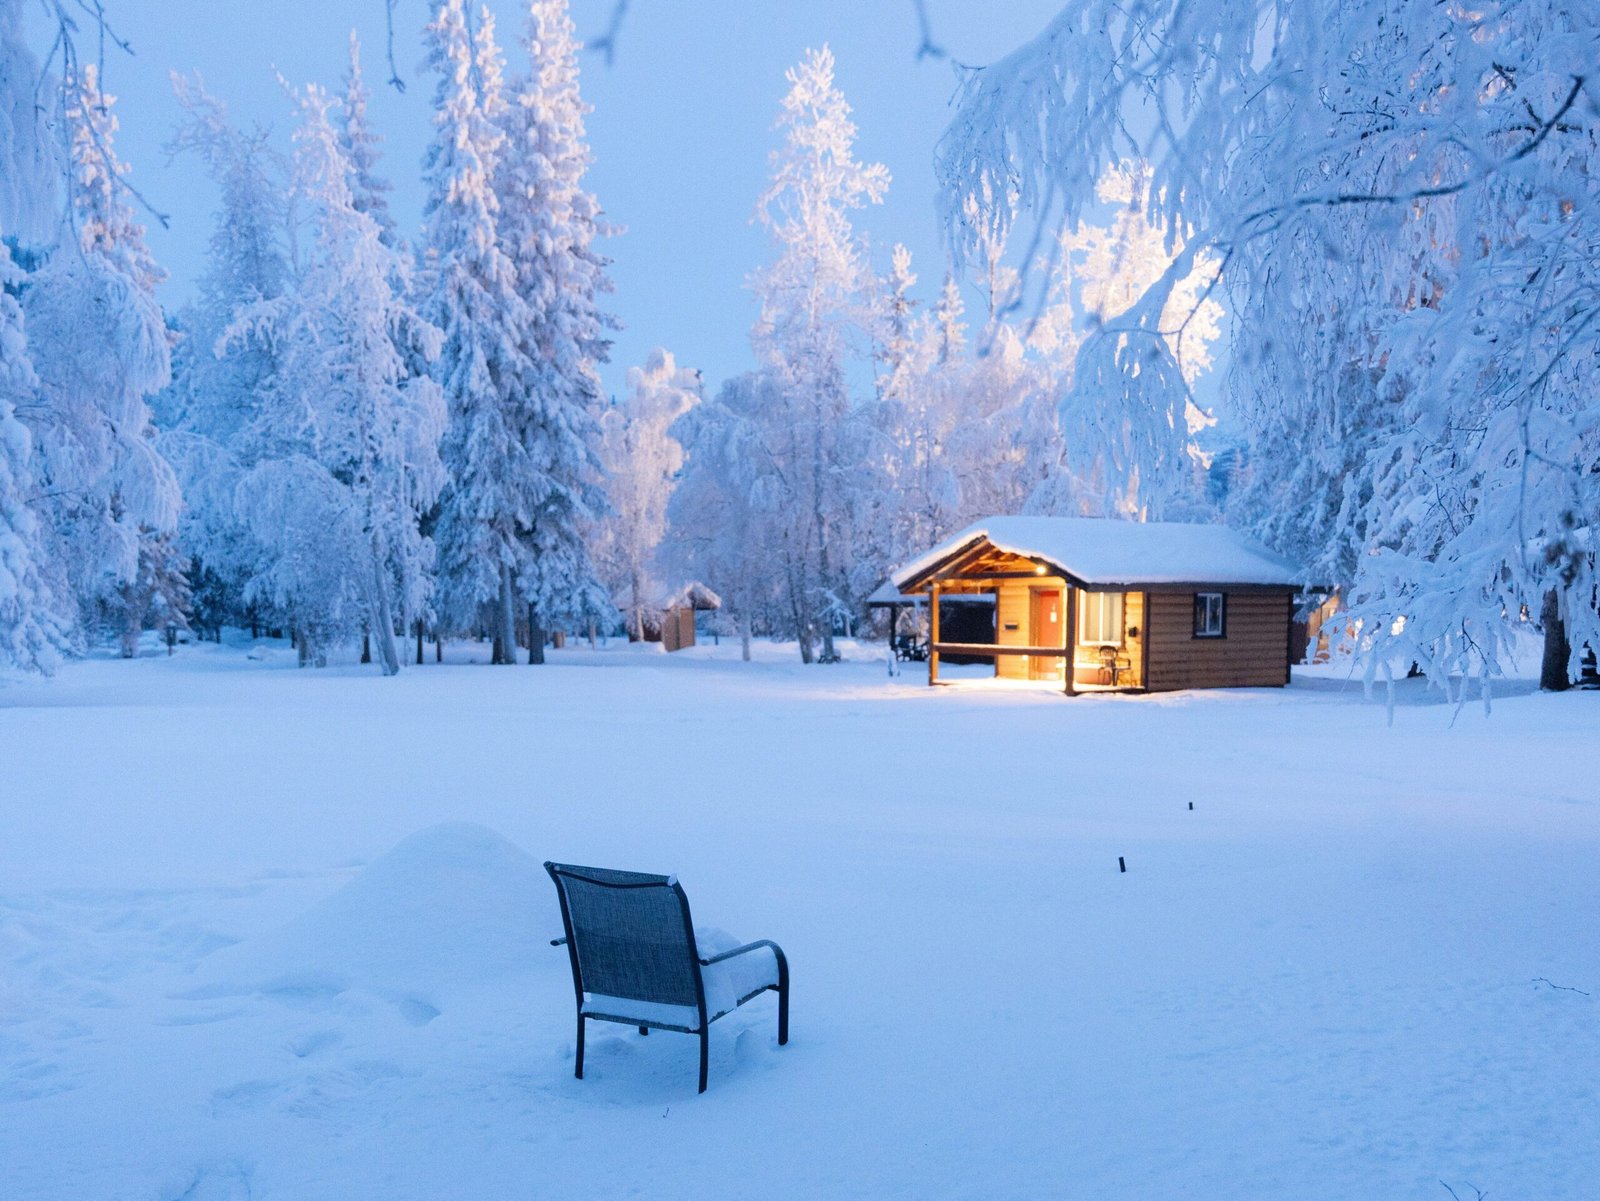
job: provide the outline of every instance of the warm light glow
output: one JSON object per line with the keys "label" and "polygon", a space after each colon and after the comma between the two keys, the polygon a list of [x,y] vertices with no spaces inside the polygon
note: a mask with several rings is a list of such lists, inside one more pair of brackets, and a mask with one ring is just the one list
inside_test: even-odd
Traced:
{"label": "warm light glow", "polygon": [[1046,574],[1046,568],[1042,565],[1037,565],[1035,569],[1035,574],[1042,576]]}

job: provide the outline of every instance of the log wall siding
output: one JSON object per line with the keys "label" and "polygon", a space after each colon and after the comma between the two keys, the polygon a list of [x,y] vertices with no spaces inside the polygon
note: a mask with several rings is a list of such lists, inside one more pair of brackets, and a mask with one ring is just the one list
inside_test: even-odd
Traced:
{"label": "log wall siding", "polygon": [[1221,591],[1226,595],[1225,638],[1214,639],[1193,637],[1194,591],[1150,592],[1147,630],[1149,641],[1149,691],[1164,691],[1192,688],[1281,686],[1289,681],[1289,627],[1293,617],[1292,593],[1228,593],[1225,586],[1201,591]]}

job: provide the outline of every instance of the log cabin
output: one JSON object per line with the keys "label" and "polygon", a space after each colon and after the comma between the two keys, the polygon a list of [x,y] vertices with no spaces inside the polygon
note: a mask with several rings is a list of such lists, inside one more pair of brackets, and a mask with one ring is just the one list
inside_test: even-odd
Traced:
{"label": "log cabin", "polygon": [[[1293,632],[1302,570],[1228,527],[1170,522],[1144,523],[1104,519],[998,516],[956,533],[890,576],[900,593],[929,596],[930,622],[929,684],[938,684],[940,657],[955,654],[992,658],[997,678],[1053,684],[1068,695],[1096,691],[1155,692],[1197,688],[1284,686],[1290,681],[1290,663],[1297,655]],[[982,647],[943,640],[939,626],[940,597],[952,593],[993,593],[996,610],[996,642]]]}

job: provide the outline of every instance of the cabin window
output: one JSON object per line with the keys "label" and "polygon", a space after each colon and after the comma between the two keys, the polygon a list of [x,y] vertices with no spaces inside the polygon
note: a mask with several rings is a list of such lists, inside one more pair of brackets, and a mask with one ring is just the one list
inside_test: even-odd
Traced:
{"label": "cabin window", "polygon": [[1225,594],[1218,592],[1201,592],[1194,595],[1194,638],[1225,638]]}
{"label": "cabin window", "polygon": [[1094,593],[1080,591],[1078,642],[1083,645],[1104,645],[1121,646],[1123,639],[1124,595],[1117,592]]}

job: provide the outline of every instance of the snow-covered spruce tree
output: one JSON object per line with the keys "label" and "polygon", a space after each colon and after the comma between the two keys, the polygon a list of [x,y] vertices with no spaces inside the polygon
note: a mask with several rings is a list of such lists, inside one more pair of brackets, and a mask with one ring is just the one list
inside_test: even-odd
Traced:
{"label": "snow-covered spruce tree", "polygon": [[286,162],[269,146],[265,130],[244,131],[231,124],[225,106],[194,80],[173,74],[172,83],[184,117],[168,146],[169,154],[195,154],[219,190],[219,202],[196,300],[179,312],[172,385],[154,400],[161,447],[177,469],[186,500],[179,537],[208,603],[210,620],[287,625],[289,615],[270,611],[261,599],[246,599],[248,583],[269,569],[268,550],[254,539],[234,504],[241,475],[277,449],[261,440],[263,407],[281,370],[277,346],[264,336],[222,337],[249,307],[281,297],[291,279],[287,245],[292,197]]}
{"label": "snow-covered spruce tree", "polygon": [[810,663],[820,633],[823,662],[837,660],[832,631],[836,615],[852,606],[853,520],[870,477],[864,465],[869,433],[863,410],[848,391],[847,364],[867,322],[865,301],[873,283],[861,242],[850,223],[850,210],[883,199],[890,179],[883,165],[857,163],[852,149],[856,132],[847,102],[834,83],[834,58],[826,46],[786,73],[791,86],[777,121],[784,143],[772,156],[772,179],[759,201],[758,215],[774,241],[778,257],[752,277],[761,312],[752,337],[759,360],[777,383],[781,402],[764,415],[769,456],[777,471],[775,483],[787,491],[790,519],[779,547],[789,608],[803,659]]}
{"label": "snow-covered spruce tree", "polygon": [[70,193],[64,233],[43,267],[31,276],[22,295],[33,362],[40,381],[38,403],[21,410],[34,438],[42,496],[41,514],[52,535],[51,561],[77,605],[80,625],[120,605],[119,586],[135,580],[143,544],[173,531],[181,502],[176,476],[156,448],[148,399],[170,380],[169,334],[154,292],[163,275],[145,247],[143,227],[135,220],[120,178],[128,169],[116,159],[113,144],[117,121],[91,64],[67,81],[66,119],[70,135]]}
{"label": "snow-covered spruce tree", "polygon": [[[1580,385],[1600,341],[1594,285],[1600,202],[1594,183],[1598,28],[1586,10],[1552,0],[1463,6],[1410,5],[1402,0],[1286,0],[1202,9],[1168,0],[1131,10],[1107,0],[1069,7],[1038,40],[973,79],[940,156],[951,212],[986,179],[1005,179],[1031,215],[1075,219],[1104,167],[1124,156],[1151,162],[1151,217],[1178,225],[1190,254],[1215,253],[1233,321],[1228,393],[1251,433],[1243,494],[1256,527],[1287,549],[1305,545],[1314,564],[1350,562],[1348,586],[1372,672],[1414,658],[1438,681],[1497,672],[1522,613],[1550,608],[1566,619],[1572,656],[1600,640],[1596,603],[1595,392]],[[1187,265],[1180,261],[1135,304],[1128,322],[1148,341],[1158,333],[1164,296]],[[1110,363],[1128,379],[1128,400],[1174,378],[1136,358]],[[1308,515],[1301,524],[1277,516],[1299,505]]]}
{"label": "snow-covered spruce tree", "polygon": [[[600,311],[599,296],[612,289],[593,241],[603,231],[598,203],[582,186],[591,157],[584,139],[584,116],[590,111],[579,93],[577,44],[566,0],[532,0],[524,42],[530,61],[529,73],[513,81],[503,110],[494,106],[494,91],[486,91],[487,115],[502,125],[508,137],[492,180],[499,200],[497,224],[501,246],[511,261],[528,322],[518,363],[529,370],[517,381],[523,392],[513,428],[524,449],[527,475],[520,483],[530,507],[517,523],[521,550],[515,570],[517,592],[529,608],[529,663],[543,662],[544,631],[554,623],[582,624],[614,616],[614,607],[596,575],[582,534],[607,507],[598,479],[599,410],[602,394],[596,369],[608,359],[610,318]],[[492,49],[492,24],[485,20],[481,40]],[[480,79],[492,72],[480,65]]]}
{"label": "snow-covered spruce tree", "polygon": [[405,255],[384,245],[378,223],[355,205],[352,170],[329,114],[335,101],[313,84],[297,95],[300,123],[295,133],[295,190],[309,214],[316,237],[290,292],[243,311],[228,336],[261,338],[277,347],[279,371],[251,439],[270,447],[238,481],[234,505],[257,543],[268,549],[268,565],[249,585],[292,618],[311,656],[321,662],[331,639],[368,632],[385,675],[399,672],[395,626],[420,614],[428,598],[433,549],[418,529],[421,513],[434,503],[444,482],[438,451],[445,415],[440,391],[430,378],[409,376],[401,345],[436,353],[439,333],[420,319],[394,282],[408,277]]}
{"label": "snow-covered spruce tree", "polygon": [[56,194],[35,92],[39,66],[23,42],[21,5],[14,0],[0,0],[0,666],[51,671],[68,645],[60,597],[50,588],[46,572],[47,534],[34,507],[40,500],[31,432],[16,414],[19,406],[37,405],[39,382],[32,365],[16,293],[23,279],[12,258],[11,241],[20,233],[24,242],[36,242],[50,226],[47,211]]}
{"label": "snow-covered spruce tree", "polygon": [[32,436],[15,414],[17,404],[31,402],[39,385],[28,356],[20,309],[11,292],[17,275],[0,225],[0,666],[45,671],[53,669],[67,641],[58,614],[58,600],[49,587],[41,564],[48,549],[37,517],[31,506],[38,488],[32,473]]}
{"label": "snow-covered spruce tree", "polygon": [[537,375],[537,365],[525,361],[531,317],[519,291],[516,268],[500,243],[495,175],[507,140],[496,120],[504,108],[498,52],[493,49],[493,18],[484,10],[479,36],[483,49],[475,55],[462,0],[445,0],[427,30],[430,68],[439,75],[434,116],[436,135],[425,162],[428,193],[421,246],[425,315],[444,335],[434,373],[447,402],[448,422],[442,452],[448,478],[436,525],[442,610],[446,624],[465,629],[487,627],[494,636],[494,661],[515,662],[516,603],[515,574],[526,558],[522,534],[531,523],[538,499],[530,485],[536,474],[523,441],[524,383]]}
{"label": "snow-covered spruce tree", "polygon": [[596,554],[605,582],[625,614],[630,636],[636,640],[644,637],[644,609],[652,601],[657,551],[666,533],[668,505],[684,462],[684,450],[670,431],[674,424],[701,401],[701,383],[698,371],[678,367],[671,353],[657,348],[641,366],[629,369],[625,398],[602,413],[600,463],[605,474],[612,512],[597,525]]}
{"label": "snow-covered spruce tree", "polygon": [[372,131],[366,114],[371,93],[365,82],[361,67],[359,38],[353,29],[349,37],[349,61],[340,102],[337,126],[341,148],[350,166],[351,190],[354,207],[377,223],[383,244],[392,250],[400,248],[400,239],[387,197],[393,186],[376,172],[382,138]]}

